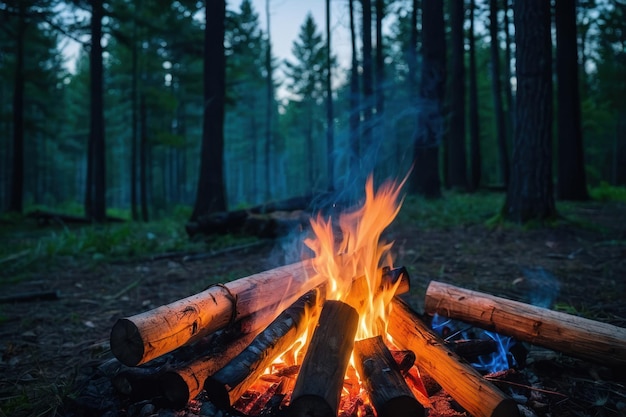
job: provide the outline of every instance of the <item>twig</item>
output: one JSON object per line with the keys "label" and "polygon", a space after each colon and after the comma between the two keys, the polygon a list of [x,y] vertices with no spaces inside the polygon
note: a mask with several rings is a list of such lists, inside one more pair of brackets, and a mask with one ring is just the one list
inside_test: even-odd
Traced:
{"label": "twig", "polygon": [[216,256],[247,249],[253,248],[265,244],[265,240],[262,240],[231,247],[215,251],[208,252],[189,255],[183,257],[182,262],[189,262],[202,260]]}
{"label": "twig", "polygon": [[117,299],[127,292],[136,287],[141,281],[141,279],[137,279],[126,286],[115,294],[110,296],[106,296],[103,298],[108,299]]}
{"label": "twig", "polygon": [[527,385],[499,379],[487,376],[484,376],[484,378],[490,381],[494,382],[507,384],[539,392],[549,394],[560,396],[566,398],[570,398],[566,395],[555,391],[543,389]]}
{"label": "twig", "polygon": [[2,259],[0,259],[0,264],[10,261],[18,259],[29,254],[31,249],[27,249],[20,252],[9,255],[6,257]]}

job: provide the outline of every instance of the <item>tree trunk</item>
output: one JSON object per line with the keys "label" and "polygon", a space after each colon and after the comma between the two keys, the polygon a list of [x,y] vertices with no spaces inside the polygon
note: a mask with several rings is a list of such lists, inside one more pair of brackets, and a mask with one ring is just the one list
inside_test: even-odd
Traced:
{"label": "tree trunk", "polygon": [[273,73],[271,49],[270,20],[270,0],[266,0],[266,6],[265,8],[267,29],[266,30],[267,41],[265,58],[266,76],[266,121],[265,156],[265,200],[268,201],[272,198],[272,189],[270,176],[272,140],[272,122],[274,99]]}
{"label": "tree trunk", "polygon": [[[384,61],[384,57],[382,29],[382,23],[385,13],[383,0],[375,0],[376,20],[375,31],[376,29],[376,52],[375,61],[376,83],[376,114],[377,124],[381,129],[384,124],[384,100],[385,82]],[[383,131],[378,133],[382,135]]]}
{"label": "tree trunk", "polygon": [[149,221],[148,196],[149,181],[147,173],[148,167],[148,139],[147,112],[145,100],[145,94],[142,93],[140,97],[139,109],[140,117],[140,148],[139,152],[140,190],[140,196],[141,216],[143,221],[145,222]]}
{"label": "tree trunk", "polygon": [[13,150],[11,196],[9,210],[20,214],[23,210],[24,167],[24,95],[25,87],[24,64],[25,33],[26,19],[26,5],[20,2],[19,7],[19,17],[16,42],[16,66],[15,70],[13,104]]}
{"label": "tree trunk", "polygon": [[443,2],[437,1],[423,1],[422,6],[422,17],[423,39],[422,43],[423,57],[420,91],[418,122],[414,135],[414,170],[412,176],[411,191],[430,198],[436,198],[441,196],[441,185],[439,175],[439,148],[444,128],[443,106],[446,72],[446,53],[443,8]]}
{"label": "tree trunk", "polygon": [[464,0],[452,0],[450,4],[451,23],[451,67],[452,73],[450,85],[451,92],[449,144],[448,161],[448,178],[450,187],[462,190],[467,190],[467,176],[465,132],[465,85],[464,40]]}
{"label": "tree trunk", "polygon": [[552,53],[550,33],[550,4],[542,0],[515,1],[514,8],[516,51],[517,96],[516,111],[516,133],[513,146],[513,161],[510,181],[503,213],[504,217],[511,221],[523,223],[533,220],[544,220],[553,219],[556,215],[553,192],[552,177]]}
{"label": "tree trunk", "polygon": [[206,20],[204,43],[204,111],[200,171],[197,189],[196,200],[191,218],[192,221],[204,214],[217,211],[224,211],[226,207],[223,166],[224,134],[225,78],[225,61],[224,40],[226,11],[225,0],[205,0]]}
{"label": "tree trunk", "polygon": [[504,68],[505,92],[507,107],[507,113],[508,133],[509,131],[508,137],[512,139],[515,124],[514,111],[514,103],[512,90],[513,88],[512,84],[511,65],[512,61],[511,50],[511,43],[510,26],[509,13],[510,7],[507,0],[504,0],[504,24],[505,46],[505,64]]}
{"label": "tree trunk", "polygon": [[372,150],[372,134],[373,100],[373,82],[372,59],[372,49],[371,22],[372,18],[371,7],[371,0],[361,0],[362,8],[362,25],[363,35],[362,33],[363,44],[362,48],[363,52],[362,74],[363,86],[363,127],[362,131],[363,141],[363,147],[365,155],[362,150],[360,157],[362,158],[365,156],[372,158],[369,154]]}
{"label": "tree trunk", "polygon": [[480,143],[480,133],[478,95],[475,40],[474,17],[474,12],[476,7],[475,0],[471,0],[470,9],[469,46],[469,55],[470,53],[469,64],[470,77],[469,84],[469,110],[470,144],[470,161],[471,173],[469,183],[470,190],[475,191],[479,188],[481,180],[481,171],[482,167]]}
{"label": "tree trunk", "polygon": [[103,0],[92,0],[91,34],[92,38],[90,56],[90,93],[91,97],[90,116],[90,140],[92,144],[93,157],[90,161],[93,165],[92,178],[93,200],[90,215],[95,222],[104,222],[106,217],[106,159],[104,118],[103,85],[103,61],[101,40],[102,36]]}
{"label": "tree trunk", "polygon": [[334,191],[334,130],[333,121],[334,117],[332,89],[332,74],[331,45],[330,12],[330,0],[326,0],[326,35],[327,39],[326,58],[326,90],[327,124],[326,134],[327,138],[327,160],[328,186],[329,191]]}
{"label": "tree trunk", "polygon": [[359,74],[357,53],[356,44],[356,38],[354,16],[354,0],[349,0],[351,49],[350,93],[349,123],[350,129],[350,177],[354,179],[359,171],[360,145],[360,133],[359,129],[360,125]]}
{"label": "tree trunk", "polygon": [[137,207],[137,158],[138,136],[138,126],[139,122],[138,113],[138,63],[137,30],[137,24],[133,20],[133,31],[131,51],[131,109],[132,119],[131,142],[130,165],[130,191],[132,220],[139,221],[139,215]]}
{"label": "tree trunk", "polygon": [[492,88],[496,126],[496,130],[501,178],[505,187],[509,184],[510,169],[508,152],[506,142],[506,135],[502,96],[499,55],[498,32],[497,5],[497,0],[490,0],[490,16],[491,58]]}
{"label": "tree trunk", "polygon": [[556,61],[558,84],[558,102],[557,106],[558,126],[558,198],[566,200],[586,200],[590,197],[587,192],[584,159],[581,117],[581,107],[579,90],[576,23],[576,2],[572,0],[557,0],[555,4],[556,38],[557,42]]}

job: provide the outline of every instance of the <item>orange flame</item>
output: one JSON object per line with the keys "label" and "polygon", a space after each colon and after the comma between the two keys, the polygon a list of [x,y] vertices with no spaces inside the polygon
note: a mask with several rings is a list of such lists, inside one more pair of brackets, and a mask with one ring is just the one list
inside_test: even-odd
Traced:
{"label": "orange flame", "polygon": [[[381,241],[382,232],[397,216],[402,204],[399,200],[400,191],[406,181],[408,176],[401,182],[385,181],[375,193],[373,177],[369,175],[365,188],[365,200],[362,206],[354,211],[340,214],[338,221],[339,232],[334,230],[332,219],[325,220],[320,214],[311,223],[315,238],[306,239],[304,243],[316,254],[313,264],[317,273],[328,280],[329,284],[327,298],[347,301],[356,308],[360,317],[359,329],[356,336],[357,340],[378,335],[384,333],[389,303],[395,291],[395,287],[380,291],[383,265],[392,266],[392,257],[390,252],[393,242],[387,243]],[[356,284],[356,278],[364,279],[364,283]],[[358,294],[354,294],[352,290],[357,290]]]}

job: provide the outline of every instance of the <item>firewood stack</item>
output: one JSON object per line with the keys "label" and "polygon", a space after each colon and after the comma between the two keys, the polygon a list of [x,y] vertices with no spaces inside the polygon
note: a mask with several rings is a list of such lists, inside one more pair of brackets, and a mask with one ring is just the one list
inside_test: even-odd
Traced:
{"label": "firewood stack", "polygon": [[[334,416],[355,416],[359,405],[374,410],[377,416],[423,416],[430,405],[427,394],[416,382],[416,366],[436,381],[462,407],[475,417],[519,416],[519,410],[515,402],[449,348],[398,295],[409,291],[409,278],[404,268],[383,270],[383,285],[396,290],[385,335],[354,341],[360,315],[351,303],[332,299],[325,282],[314,273],[310,262],[304,261],[211,287],[202,292],[147,312],[118,320],[111,332],[111,351],[125,367],[112,382],[125,395],[140,394],[147,398],[158,397],[172,408],[182,408],[204,390],[203,398],[223,410],[235,407],[245,415]],[[626,366],[626,329],[576,317],[432,281],[426,294],[425,313],[437,313],[584,359],[617,366]],[[222,344],[182,364],[146,372],[139,366],[185,345],[198,344],[209,334],[229,334]],[[311,335],[296,359],[284,358],[276,365],[278,358],[307,332]],[[354,383],[354,370],[348,366],[352,354],[364,395]],[[246,393],[258,383],[264,383],[263,394],[254,398]],[[359,277],[353,280],[353,288],[359,288]],[[268,374],[266,370],[277,366],[278,371]]]}

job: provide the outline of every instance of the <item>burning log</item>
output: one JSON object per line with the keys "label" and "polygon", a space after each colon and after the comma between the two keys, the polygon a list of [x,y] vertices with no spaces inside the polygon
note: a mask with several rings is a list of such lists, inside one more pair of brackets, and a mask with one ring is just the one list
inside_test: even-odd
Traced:
{"label": "burning log", "polygon": [[414,352],[407,350],[392,350],[391,353],[395,362],[398,366],[401,372],[406,372],[414,365],[416,358]]}
{"label": "burning log", "polygon": [[285,310],[236,357],[213,375],[206,379],[204,387],[210,400],[215,404],[223,408],[229,407],[255,382],[257,378],[274,360],[294,343],[306,328],[311,315],[316,316],[319,302],[322,297],[321,290],[313,290],[303,296]]}
{"label": "burning log", "polygon": [[437,313],[456,319],[524,341],[562,352],[575,357],[603,364],[622,367],[626,366],[626,329],[608,324],[535,306],[453,286],[432,280],[427,289],[425,300],[425,311],[430,314]]}
{"label": "burning log", "polygon": [[415,399],[390,351],[384,343],[381,336],[356,341],[354,345],[355,363],[363,384],[379,417],[419,417],[425,415],[425,411],[421,404]]}
{"label": "burning log", "polygon": [[359,318],[357,311],[346,303],[334,300],[329,300],[324,303],[318,322],[318,326],[315,330],[305,356],[293,391],[288,413],[292,417],[300,416],[335,417],[339,406],[341,393],[345,374],[352,351]]}
{"label": "burning log", "polygon": [[510,417],[519,416],[519,411],[514,401],[497,389],[494,385],[487,381],[474,369],[463,361],[454,353],[445,347],[445,342],[433,333],[422,321],[417,314],[403,301],[396,297],[393,301],[391,313],[389,318],[388,331],[393,338],[395,343],[404,349],[412,350],[416,355],[418,364],[431,376],[466,410],[475,417]]}
{"label": "burning log", "polygon": [[200,293],[131,317],[119,319],[112,328],[110,340],[111,351],[126,366],[136,366],[209,334],[266,307],[275,306],[276,316],[280,310],[280,305],[289,305],[306,292],[322,283],[309,278],[316,275],[310,262],[300,262],[252,275],[223,285],[215,285]]}
{"label": "burning log", "polygon": [[203,388],[206,378],[220,369],[234,357],[242,352],[255,337],[256,332],[243,332],[240,336],[234,340],[224,343],[218,343],[222,348],[211,352],[204,356],[176,369],[170,370],[163,373],[159,378],[159,386],[164,396],[173,408],[180,408],[184,406],[193,398],[198,395]]}

